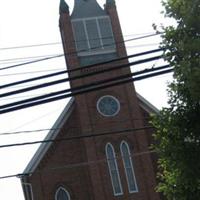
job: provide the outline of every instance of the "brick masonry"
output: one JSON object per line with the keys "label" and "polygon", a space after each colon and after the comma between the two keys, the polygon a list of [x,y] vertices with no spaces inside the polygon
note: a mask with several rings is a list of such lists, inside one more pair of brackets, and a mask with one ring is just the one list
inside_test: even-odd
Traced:
{"label": "brick masonry", "polygon": [[[59,142],[53,143],[32,175],[27,177],[22,178],[22,182],[31,183],[33,192],[34,200],[54,200],[56,191],[61,186],[65,188],[69,193],[72,200],[108,200],[121,199],[148,200],[159,200],[160,196],[155,191],[156,181],[155,177],[156,167],[155,162],[156,156],[148,153],[134,156],[142,152],[148,152],[150,143],[152,143],[152,137],[153,129],[146,131],[142,130],[129,133],[118,134],[117,132],[108,136],[94,137],[76,140]],[[65,123],[57,137],[58,138],[90,134],[94,135],[103,132],[142,127],[148,124],[146,119],[150,114],[140,107],[133,83],[127,84],[101,90],[86,94],[76,96],[73,106],[73,111],[68,119]],[[64,51],[66,55],[66,62],[69,70],[80,66],[78,57],[74,50],[76,50],[69,13],[61,13],[60,20],[60,27]],[[114,196],[105,153],[105,147],[108,142],[112,144],[116,153],[123,191],[123,195],[118,196]],[[138,187],[138,192],[130,194],[128,188],[122,160],[120,153],[120,143],[125,140],[129,145],[134,165],[134,169]],[[121,109],[118,115],[114,117],[104,117],[100,115],[96,108],[96,104],[99,98],[105,95],[113,95],[119,100]],[[123,41],[122,33],[115,5],[105,8],[111,20],[117,51],[118,57],[127,56],[126,51]],[[72,81],[71,88],[118,75],[130,73],[130,69],[126,68],[115,72],[88,78]],[[81,72],[71,73],[70,77],[79,74],[86,72],[82,71]],[[117,62],[117,64],[127,64],[128,60]],[[110,67],[112,64],[100,67]]]}

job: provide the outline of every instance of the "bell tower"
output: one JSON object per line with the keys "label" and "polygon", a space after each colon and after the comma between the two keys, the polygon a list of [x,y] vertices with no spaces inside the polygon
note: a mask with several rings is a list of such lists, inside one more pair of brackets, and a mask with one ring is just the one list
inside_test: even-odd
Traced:
{"label": "bell tower", "polygon": [[[149,139],[153,131],[144,129],[147,124],[144,118],[153,110],[149,103],[137,95],[133,83],[126,84],[103,88],[90,92],[86,92],[74,96],[69,102],[64,110],[45,139],[53,141],[57,139],[62,142],[54,142],[42,144],[37,151],[28,165],[24,172],[25,176],[21,177],[22,185],[26,200],[48,200],[52,199],[59,200],[125,200],[160,200],[159,194],[155,192],[156,181],[154,164],[152,155],[149,149]],[[103,8],[100,7],[96,0],[75,0],[74,9],[70,15],[69,8],[65,0],[60,0],[60,16],[59,23],[67,69],[70,70],[69,77],[80,76],[82,78],[70,80],[70,85],[72,89],[82,86],[87,85],[92,89],[97,81],[101,81],[104,85],[105,80],[117,77],[123,75],[130,74],[130,68],[122,68],[102,73],[99,72],[119,65],[128,64],[128,59],[119,60],[119,58],[127,56],[115,2],[114,0],[107,0]],[[66,140],[71,137],[77,137],[76,139]],[[89,64],[94,66],[88,68]],[[92,77],[87,75],[93,73]]]}
{"label": "bell tower", "polygon": [[[68,76],[82,75],[96,71],[123,64],[127,64],[128,60],[113,62],[110,64],[106,64],[98,65],[88,69],[86,66],[111,60],[126,56],[126,50],[123,42],[123,38],[114,0],[106,1],[105,7],[104,11],[95,0],[75,0],[74,9],[70,17],[67,4],[62,0],[61,0],[60,9],[60,28],[67,67],[69,69],[83,68],[78,72],[73,72]],[[139,107],[133,83],[129,84],[118,86],[80,95],[75,97],[77,105],[80,111],[80,120],[84,119],[85,132],[92,131],[94,134],[94,130],[106,131],[107,127],[101,125],[104,124],[109,124],[109,127],[114,129],[121,128],[136,127],[139,122],[134,120],[134,118],[140,118]],[[74,87],[91,84],[91,85],[97,81],[101,81],[121,75],[130,73],[130,69],[126,68],[103,73],[73,81],[70,83],[72,88]]]}
{"label": "bell tower", "polygon": [[[124,41],[118,16],[114,0],[107,0],[103,10],[99,5],[96,0],[75,0],[74,8],[71,15],[69,15],[69,10],[65,1],[61,0],[60,9],[60,28],[64,51],[66,56],[65,57],[68,69],[83,68],[78,72],[72,73],[68,76],[81,75],[119,65],[128,63],[128,59],[114,62],[107,64],[98,65],[88,69],[86,66],[103,62],[127,56]],[[139,104],[133,83],[127,83],[127,84],[116,86],[79,95],[75,97],[75,102],[79,115],[80,122],[82,129],[82,136],[86,133],[97,134],[101,132],[112,131],[116,131],[115,135],[110,136],[110,144],[121,141],[128,141],[132,143],[135,152],[148,151],[148,144],[145,131],[134,132],[132,133],[117,134],[118,130],[144,127],[144,121]],[[137,196],[144,195],[154,195],[153,200],[158,199],[158,195],[153,192],[155,184],[155,180],[152,163],[150,155],[144,155],[137,159],[138,171],[135,182],[138,176],[139,181],[143,182],[140,187],[135,185],[135,189],[133,193]],[[102,73],[77,80],[71,82],[71,88],[87,84],[92,84],[96,81],[101,81],[121,75],[130,73],[130,68],[124,68],[105,73]],[[99,152],[107,138],[94,138],[85,140],[86,149],[88,160],[98,160],[102,158]],[[98,167],[90,170],[91,174],[96,174],[97,179],[100,180],[102,175],[102,169]],[[127,197],[134,194],[130,192],[125,192]],[[100,185],[99,192],[104,193]],[[99,184],[98,183],[93,180],[93,184]],[[142,193],[137,193],[140,189]],[[96,198],[98,199],[98,194]]]}

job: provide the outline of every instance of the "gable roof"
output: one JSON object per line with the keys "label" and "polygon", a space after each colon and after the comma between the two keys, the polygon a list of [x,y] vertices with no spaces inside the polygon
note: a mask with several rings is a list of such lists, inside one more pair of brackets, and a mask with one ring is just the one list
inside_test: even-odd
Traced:
{"label": "gable roof", "polygon": [[152,114],[159,114],[159,110],[153,105],[143,97],[139,94],[137,92],[138,101],[139,99],[139,104],[147,113]]}
{"label": "gable roof", "polygon": [[[54,124],[52,128],[47,135],[44,140],[51,140],[56,138],[59,133],[60,130],[59,127],[62,127],[69,118],[74,108],[74,98],[71,98],[62,112]],[[37,167],[40,162],[48,150],[52,143],[53,142],[46,142],[48,143],[43,143],[41,144],[36,152],[28,164],[24,171],[25,175],[26,174],[33,172]]]}
{"label": "gable roof", "polygon": [[[51,140],[56,138],[59,133],[59,131],[59,130],[61,130],[56,128],[61,127],[66,123],[70,116],[75,106],[74,105],[74,98],[71,98],[70,100],[54,124],[51,131],[50,130],[44,140]],[[52,143],[53,142],[49,142],[45,143],[42,143],[34,155],[31,160],[28,164],[24,171],[24,174],[28,174],[34,172],[37,167],[44,156],[50,147]],[[144,110],[150,114],[158,114],[159,112],[159,110],[144,98],[140,95],[137,92],[138,101],[139,99],[139,104]]]}

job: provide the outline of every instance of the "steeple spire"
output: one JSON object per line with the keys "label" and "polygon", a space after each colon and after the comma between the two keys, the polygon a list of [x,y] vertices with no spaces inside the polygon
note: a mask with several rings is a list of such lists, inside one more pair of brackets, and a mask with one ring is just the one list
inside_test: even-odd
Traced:
{"label": "steeple spire", "polygon": [[115,0],[106,0],[106,5],[111,5],[109,6],[114,5],[115,5]]}
{"label": "steeple spire", "polygon": [[116,6],[115,1],[116,0],[106,0],[106,4],[105,5],[104,4],[105,8],[109,8],[114,7]]}
{"label": "steeple spire", "polygon": [[75,0],[74,8],[71,16],[73,18],[71,19],[80,18],[84,18],[91,17],[102,16],[106,15],[106,13],[100,6],[96,0]]}
{"label": "steeple spire", "polygon": [[60,14],[63,13],[69,13],[69,7],[67,3],[66,4],[65,0],[60,0],[60,6],[59,10]]}

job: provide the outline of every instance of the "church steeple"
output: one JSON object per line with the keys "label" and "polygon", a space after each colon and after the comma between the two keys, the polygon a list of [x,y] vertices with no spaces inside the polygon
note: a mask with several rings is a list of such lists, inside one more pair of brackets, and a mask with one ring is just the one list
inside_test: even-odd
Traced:
{"label": "church steeple", "polygon": [[75,0],[74,8],[71,17],[73,19],[82,18],[93,17],[102,16],[106,15],[106,13],[100,6],[96,0]]}
{"label": "church steeple", "polygon": [[113,6],[115,6],[115,0],[106,0],[106,7]]}
{"label": "church steeple", "polygon": [[63,13],[69,13],[69,7],[67,3],[66,4],[65,0],[60,0],[60,5],[59,10],[60,14]]}

